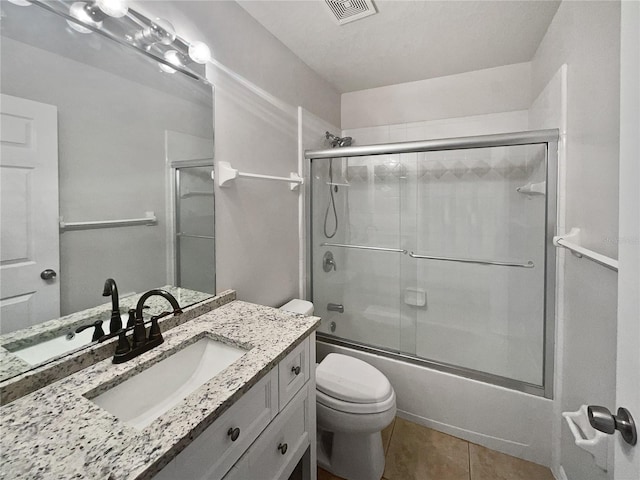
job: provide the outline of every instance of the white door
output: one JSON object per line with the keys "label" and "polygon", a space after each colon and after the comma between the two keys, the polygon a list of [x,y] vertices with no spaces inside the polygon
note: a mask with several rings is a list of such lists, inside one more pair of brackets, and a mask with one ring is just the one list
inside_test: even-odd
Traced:
{"label": "white door", "polygon": [[[620,239],[619,244],[617,368],[616,407],[626,407],[634,418],[637,427],[640,420],[640,196],[638,187],[640,180],[640,2],[622,2],[621,71],[620,186]],[[614,475],[615,480],[640,480],[640,441],[632,447],[616,432]]]}
{"label": "white door", "polygon": [[6,333],[58,317],[60,312],[59,263],[57,107],[3,94],[0,98],[0,333]]}

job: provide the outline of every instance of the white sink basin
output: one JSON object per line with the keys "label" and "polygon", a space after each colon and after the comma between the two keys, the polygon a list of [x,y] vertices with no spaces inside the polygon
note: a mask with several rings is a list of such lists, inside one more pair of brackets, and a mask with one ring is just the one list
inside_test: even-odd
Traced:
{"label": "white sink basin", "polygon": [[[35,366],[88,345],[92,343],[94,328],[89,328],[79,333],[75,333],[76,326],[54,338],[27,346],[23,348],[15,350],[7,347],[10,352],[29,364]],[[120,315],[124,326],[128,319],[128,315]],[[106,333],[108,333],[108,321],[102,325]],[[90,319],[85,323],[93,323]]]}
{"label": "white sink basin", "polygon": [[96,404],[127,424],[138,429],[143,429],[216,375],[245,354],[247,350],[220,342],[208,337],[189,345],[163,360],[130,378],[91,400]]}

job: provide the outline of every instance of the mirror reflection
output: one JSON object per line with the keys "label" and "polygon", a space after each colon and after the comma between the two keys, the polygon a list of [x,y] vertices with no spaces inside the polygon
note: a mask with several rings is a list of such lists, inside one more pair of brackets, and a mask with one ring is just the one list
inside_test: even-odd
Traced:
{"label": "mirror reflection", "polygon": [[[182,308],[215,294],[213,166],[213,96],[212,87],[171,69],[161,69],[157,62],[98,34],[87,34],[70,27],[63,18],[35,6],[24,8],[2,1],[1,86],[1,251],[0,346],[0,357],[37,343],[57,341],[63,345],[52,347],[51,355],[39,353],[22,362],[25,369],[92,342],[94,327],[75,333],[76,328],[101,318],[107,333],[112,309],[111,294],[103,296],[105,280],[112,277],[117,283],[120,311],[124,316],[142,293],[154,288],[166,288],[177,298]],[[169,305],[158,305],[160,311],[169,309]]]}

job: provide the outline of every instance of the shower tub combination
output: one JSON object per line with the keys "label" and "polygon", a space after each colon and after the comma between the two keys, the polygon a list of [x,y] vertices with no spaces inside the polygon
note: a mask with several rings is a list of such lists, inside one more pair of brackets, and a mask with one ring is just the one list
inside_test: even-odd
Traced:
{"label": "shower tub combination", "polygon": [[384,372],[397,390],[400,415],[492,448],[545,464],[550,464],[551,406],[553,383],[556,254],[552,242],[556,227],[557,129],[449,139],[339,148],[305,152],[311,163],[310,291],[318,315],[322,317],[318,349],[320,354],[337,351],[363,358]]}

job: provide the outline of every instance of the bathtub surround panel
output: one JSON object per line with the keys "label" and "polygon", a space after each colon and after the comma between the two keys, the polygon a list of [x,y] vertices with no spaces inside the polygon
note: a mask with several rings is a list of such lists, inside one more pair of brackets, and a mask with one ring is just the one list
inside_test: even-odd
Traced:
{"label": "bathtub surround panel", "polygon": [[[566,63],[568,88],[566,147],[566,228],[580,227],[585,247],[611,257],[617,258],[618,216],[619,155],[620,9],[620,2],[562,2],[532,61],[532,86],[534,95],[543,90],[561,66]],[[591,351],[593,338],[597,337],[602,346],[597,352],[616,352],[617,278],[612,271],[564,253],[564,274],[558,296],[564,311],[558,356],[562,357],[557,374],[561,383],[560,411],[573,411],[583,404],[615,405],[615,385],[616,355],[594,355]],[[562,430],[558,459],[553,471],[565,470],[568,479],[601,480],[613,478],[614,472],[600,470],[589,455],[574,444],[574,439],[557,411],[554,420]]]}
{"label": "bathtub surround panel", "polygon": [[526,62],[453,75],[346,93],[342,94],[342,129],[349,129],[397,124],[525,110],[529,107],[531,100],[529,86],[531,71],[531,64]]}
{"label": "bathtub surround panel", "polygon": [[440,119],[436,120],[426,120],[404,123],[398,123],[369,127],[361,127],[344,129],[342,135],[353,137],[353,146],[394,142],[419,141],[427,139],[450,138],[520,131],[528,130],[528,110],[518,110],[514,111]]}
{"label": "bathtub surround panel", "polygon": [[[557,230],[559,234],[568,231],[566,222],[566,154],[567,110],[568,93],[567,78],[568,69],[566,64],[561,66],[543,90],[534,101],[529,111],[529,128],[558,128],[560,132],[560,137],[558,145],[558,167]],[[561,441],[561,431],[565,422],[561,417],[563,393],[563,372],[564,330],[564,324],[565,312],[563,295],[556,295],[555,369],[554,382],[553,416],[551,437],[552,447],[552,461],[551,465],[558,479],[562,480],[564,474],[560,467]],[[557,292],[563,292],[565,283],[565,257],[571,254],[561,247],[557,252]]]}

